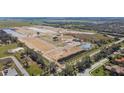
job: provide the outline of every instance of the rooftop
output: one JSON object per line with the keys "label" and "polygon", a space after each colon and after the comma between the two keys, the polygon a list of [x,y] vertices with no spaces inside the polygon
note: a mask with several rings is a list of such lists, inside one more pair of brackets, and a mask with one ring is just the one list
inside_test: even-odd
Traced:
{"label": "rooftop", "polygon": [[124,62],[124,57],[123,57],[119,59],[115,59],[116,62],[122,62],[120,63]]}
{"label": "rooftop", "polygon": [[106,69],[117,73],[120,74],[124,74],[124,67],[120,67],[120,66],[115,65],[113,66],[105,66]]}

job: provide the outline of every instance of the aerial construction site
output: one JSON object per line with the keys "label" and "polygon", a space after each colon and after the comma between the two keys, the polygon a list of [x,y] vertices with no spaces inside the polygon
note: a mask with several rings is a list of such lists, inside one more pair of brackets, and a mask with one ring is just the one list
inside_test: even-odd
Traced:
{"label": "aerial construction site", "polygon": [[74,37],[73,35],[79,35],[77,34],[88,35],[92,35],[96,33],[90,33],[75,31],[69,31],[65,29],[60,28],[56,28],[47,26],[31,26],[33,27],[24,26],[22,27],[15,27],[12,29],[3,29],[6,31],[10,30],[10,33],[16,36],[17,34],[18,39],[30,48],[36,50],[34,51],[39,51],[45,58],[52,62],[56,62],[59,66],[63,66],[61,65],[64,64],[64,59],[66,59],[76,54],[84,51],[89,50],[93,47],[91,43],[87,42],[86,42],[82,39]]}
{"label": "aerial construction site", "polygon": [[[15,22],[14,20],[16,19],[13,19],[5,21],[5,25],[1,22],[2,24],[0,30],[0,59],[1,57],[0,64],[0,75],[6,76],[10,75],[14,75],[19,76],[17,75],[29,76],[27,75],[36,76],[68,76],[79,75],[83,76],[83,75],[87,76],[92,75],[112,75],[113,73],[113,68],[115,69],[114,72],[118,75],[120,75],[124,73],[121,68],[123,64],[119,63],[119,62],[123,61],[123,51],[124,43],[123,45],[124,40],[122,32],[123,26],[120,25],[122,24],[117,23],[111,23],[111,21],[106,21],[109,26],[105,24],[104,23],[104,19],[103,21],[92,19],[95,21],[91,21],[92,18],[88,21],[88,19],[83,18],[79,19],[75,18],[71,20],[68,17],[66,21],[65,19],[67,18],[57,18],[57,20],[53,18],[48,19],[42,18],[41,19],[37,18],[22,18],[18,19],[18,17]],[[116,24],[117,28],[115,30],[115,24]],[[122,72],[117,72],[119,68],[120,70],[118,71],[122,71]],[[115,31],[120,30],[118,33]],[[87,20],[85,23],[83,20]],[[8,58],[12,60],[13,61],[8,60]],[[117,67],[116,64],[120,64]]]}

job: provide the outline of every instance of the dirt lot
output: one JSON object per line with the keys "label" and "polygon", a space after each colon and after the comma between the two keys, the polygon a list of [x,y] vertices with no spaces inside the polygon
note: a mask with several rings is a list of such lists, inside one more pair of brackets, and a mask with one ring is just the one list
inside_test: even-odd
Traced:
{"label": "dirt lot", "polygon": [[43,40],[53,44],[54,45],[58,47],[64,47],[64,42],[69,39],[73,39],[73,37],[71,36],[65,35],[63,36],[63,40],[53,41],[53,36],[51,35],[42,35],[39,37]]}
{"label": "dirt lot", "polygon": [[15,27],[16,31],[17,32],[21,34],[27,35],[30,34],[35,34],[37,33],[30,30],[25,27],[20,27],[22,28],[18,27]]}
{"label": "dirt lot", "polygon": [[77,52],[81,51],[81,49],[78,45],[77,47],[68,47],[64,48],[62,47],[54,49],[51,51],[47,53],[45,53],[45,57],[46,56],[50,58],[55,61],[57,61],[62,58],[66,57]]}
{"label": "dirt lot", "polygon": [[32,37],[28,37],[26,38],[21,38],[20,41],[24,42],[27,46],[36,50],[41,51],[41,53],[44,53],[56,47],[54,45],[42,40],[39,38]]}

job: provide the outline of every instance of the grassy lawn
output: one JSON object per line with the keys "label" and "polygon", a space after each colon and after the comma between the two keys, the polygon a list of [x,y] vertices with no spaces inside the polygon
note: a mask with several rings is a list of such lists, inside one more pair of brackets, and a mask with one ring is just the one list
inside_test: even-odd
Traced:
{"label": "grassy lawn", "polygon": [[100,67],[96,69],[91,72],[91,75],[96,76],[110,76],[110,71],[104,70],[104,66],[103,65],[101,66]]}
{"label": "grassy lawn", "polygon": [[3,76],[2,72],[0,70],[0,76]]}
{"label": "grassy lawn", "polygon": [[13,49],[17,47],[17,44],[10,44],[8,45],[0,46],[0,58],[8,56],[12,56],[12,54],[8,54],[7,52],[9,49]]}
{"label": "grassy lawn", "polygon": [[29,22],[22,22],[10,20],[0,20],[0,28],[15,27],[26,26],[28,26],[33,25]]}
{"label": "grassy lawn", "polygon": [[94,76],[105,76],[106,75],[104,69],[103,65],[102,67],[101,65],[100,67],[90,73]]}
{"label": "grassy lawn", "polygon": [[26,68],[26,69],[30,75],[32,75],[36,76],[41,74],[42,72],[42,71],[38,66],[36,63],[32,62],[28,68]]}
{"label": "grassy lawn", "polygon": [[[36,63],[32,61],[28,61],[29,67],[27,68],[25,68],[30,75],[32,75],[36,76],[41,74],[42,73],[42,69],[40,68],[39,67]],[[23,67],[25,65],[23,64],[24,62],[25,61],[21,59],[20,53],[16,53],[15,57],[19,60]]]}

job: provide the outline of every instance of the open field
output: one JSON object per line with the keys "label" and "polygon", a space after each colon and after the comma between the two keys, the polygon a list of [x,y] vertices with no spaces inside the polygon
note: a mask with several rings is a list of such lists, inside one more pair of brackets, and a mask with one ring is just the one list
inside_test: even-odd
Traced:
{"label": "open field", "polygon": [[29,74],[32,75],[36,76],[41,74],[42,73],[42,69],[39,67],[38,66],[35,62],[29,62],[29,68],[26,69]]}
{"label": "open field", "polygon": [[32,38],[34,37],[30,38],[22,38],[21,41],[25,43],[27,46],[39,51],[42,53],[43,53],[55,48],[55,46],[38,38]]}
{"label": "open field", "polygon": [[105,74],[103,66],[100,67],[90,73],[94,76],[105,76]]}
{"label": "open field", "polygon": [[112,40],[112,38],[105,36],[101,34],[93,34],[95,35],[87,34],[76,34],[68,33],[70,34],[66,34],[68,35],[76,37],[81,39],[85,41],[90,41],[94,42],[94,41],[107,40],[105,41],[109,40]]}
{"label": "open field", "polygon": [[53,38],[52,37],[54,36],[50,35],[41,35],[40,37],[41,39],[50,43],[56,46],[60,47],[64,47],[64,41],[65,41],[69,39],[73,39],[73,37],[71,36],[65,35],[63,36],[63,40],[53,41]]}
{"label": "open field", "polygon": [[10,45],[6,45],[0,46],[0,58],[12,55],[13,54],[9,54],[6,52],[10,49],[12,49],[17,48],[17,44],[8,44]]}
{"label": "open field", "polygon": [[24,27],[19,28],[21,27],[14,27],[14,28],[16,31],[17,32],[21,34],[26,35],[31,34],[29,35],[36,34],[36,32],[34,32]]}
{"label": "open field", "polygon": [[28,26],[33,25],[29,22],[22,22],[11,20],[0,20],[0,28],[15,27]]}

